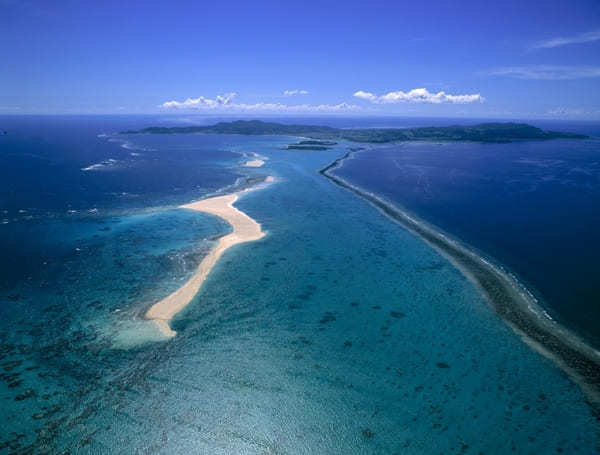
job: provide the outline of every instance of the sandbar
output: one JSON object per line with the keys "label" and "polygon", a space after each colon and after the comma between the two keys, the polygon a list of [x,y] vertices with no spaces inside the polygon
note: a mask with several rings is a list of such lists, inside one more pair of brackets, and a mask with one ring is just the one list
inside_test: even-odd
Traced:
{"label": "sandbar", "polygon": [[[180,206],[182,208],[208,213],[220,217],[232,226],[232,232],[219,238],[216,244],[200,263],[195,273],[184,285],[168,296],[151,306],[145,314],[145,318],[154,321],[162,333],[169,338],[176,335],[176,331],[172,330],[169,323],[176,314],[188,305],[198,292],[202,284],[223,253],[232,246],[240,243],[258,240],[266,234],[261,230],[261,225],[244,213],[233,206],[239,197],[239,192],[227,195],[208,198]],[[266,182],[273,182],[273,177],[267,177]]]}

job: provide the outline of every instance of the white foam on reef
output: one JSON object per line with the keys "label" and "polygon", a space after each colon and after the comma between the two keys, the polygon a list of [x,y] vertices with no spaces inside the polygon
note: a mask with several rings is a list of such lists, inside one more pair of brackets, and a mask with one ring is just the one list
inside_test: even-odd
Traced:
{"label": "white foam on reef", "polygon": [[260,160],[267,161],[269,158],[263,155],[259,154],[255,152],[252,152],[251,155],[255,158]]}
{"label": "white foam on reef", "polygon": [[152,151],[156,151],[156,149],[140,146],[134,143],[129,140],[119,137],[112,136],[108,138],[108,142],[118,143],[121,147],[127,150]]}
{"label": "white foam on reef", "polygon": [[[98,138],[105,139],[109,142],[115,143],[119,144],[122,148],[129,150],[150,151],[156,151],[156,149],[140,146],[121,136],[115,133],[110,134],[102,133],[97,135]],[[138,156],[142,154],[137,154],[131,153],[131,156]]]}
{"label": "white foam on reef", "polygon": [[103,161],[99,163],[93,164],[87,167],[83,168],[80,169],[83,171],[98,171],[116,168],[120,162],[118,160],[111,158],[108,159]]}
{"label": "white foam on reef", "polygon": [[[241,183],[245,181],[245,177],[239,177],[231,184],[229,184],[215,190],[204,195],[207,198],[217,196],[230,193],[235,192],[240,189]],[[199,185],[198,188],[202,188]]]}
{"label": "white foam on reef", "polygon": [[132,144],[128,142],[124,142],[120,144],[122,148],[130,150],[136,150],[139,148],[137,148]]}

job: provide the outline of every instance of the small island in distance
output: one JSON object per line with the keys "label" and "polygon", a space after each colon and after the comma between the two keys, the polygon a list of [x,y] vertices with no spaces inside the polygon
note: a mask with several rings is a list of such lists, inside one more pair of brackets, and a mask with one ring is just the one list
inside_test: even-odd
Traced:
{"label": "small island in distance", "polygon": [[291,125],[255,120],[238,120],[230,122],[220,122],[214,125],[178,127],[150,127],[135,131],[131,130],[121,132],[121,134],[189,134],[193,133],[292,136],[310,138],[316,141],[302,141],[287,147],[292,149],[315,150],[322,150],[334,144],[326,141],[344,140],[363,143],[378,143],[416,141],[463,141],[499,143],[526,140],[575,139],[584,139],[589,136],[578,134],[550,131],[546,131],[531,125],[520,123],[485,123],[467,126],[461,125],[438,127],[396,128],[351,128],[345,129],[326,126],[298,125]]}
{"label": "small island in distance", "polygon": [[304,140],[298,142],[294,144],[290,144],[285,148],[288,150],[309,150],[320,151],[327,150],[331,147],[337,145],[337,142],[331,141],[309,140]]}

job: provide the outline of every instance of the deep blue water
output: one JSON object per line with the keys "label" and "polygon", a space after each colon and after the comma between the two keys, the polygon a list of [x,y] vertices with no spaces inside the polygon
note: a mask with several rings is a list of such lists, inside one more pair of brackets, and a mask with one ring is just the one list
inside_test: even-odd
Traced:
{"label": "deep blue water", "polygon": [[[2,212],[4,224],[0,224],[0,453],[110,453],[305,454],[594,453],[598,445],[598,423],[580,389],[554,364],[531,350],[496,316],[472,284],[428,246],[352,194],[332,184],[316,171],[347,152],[347,143],[325,152],[283,151],[287,138],[195,135],[113,137],[115,131],[156,123],[160,118],[2,118],[10,135],[0,138]],[[276,184],[244,195],[235,205],[261,223],[267,234],[261,241],[236,246],[225,253],[192,303],[172,321],[178,336],[166,341],[141,315],[153,303],[177,289],[189,277],[215,239],[230,228],[217,218],[176,208],[178,204],[236,187],[246,178],[276,176]],[[244,156],[255,152],[268,158],[263,169],[243,168]]]}
{"label": "deep blue water", "polygon": [[345,163],[338,173],[361,186],[382,195],[499,261],[517,274],[541,299],[549,313],[600,347],[600,213],[600,139],[575,141],[526,142],[506,144],[410,144],[383,147],[360,153]]}
{"label": "deep blue water", "polygon": [[[38,272],[40,258],[63,254],[61,245],[56,245],[52,232],[63,229],[57,225],[78,228],[82,222],[104,224],[107,216],[138,211],[145,211],[188,201],[233,185],[241,175],[234,168],[242,156],[227,149],[227,137],[206,137],[201,143],[185,136],[175,140],[169,136],[152,138],[155,144],[149,147],[141,137],[134,144],[126,138],[112,133],[145,125],[152,119],[96,117],[26,117],[21,118],[1,118],[3,127],[10,134],[0,137],[0,220],[3,233],[0,239],[0,249],[6,253],[0,281],[7,285]],[[90,234],[98,234],[92,227]],[[69,232],[65,237],[76,235]]]}
{"label": "deep blue water", "polygon": [[168,136],[153,138],[157,146],[148,146],[141,137],[135,145],[125,137],[116,135],[109,137],[103,135],[146,125],[154,119],[87,117],[46,117],[0,118],[0,122],[10,134],[0,137],[2,152],[0,156],[0,180],[4,183],[0,189],[0,206],[5,211],[1,214],[9,220],[19,216],[19,210],[38,212],[48,211],[87,210],[100,207],[145,206],[171,202],[198,192],[207,192],[226,185],[235,179],[235,171],[225,165],[240,159],[238,154],[228,153],[221,138],[207,139],[200,144],[188,137],[178,138],[176,143]]}

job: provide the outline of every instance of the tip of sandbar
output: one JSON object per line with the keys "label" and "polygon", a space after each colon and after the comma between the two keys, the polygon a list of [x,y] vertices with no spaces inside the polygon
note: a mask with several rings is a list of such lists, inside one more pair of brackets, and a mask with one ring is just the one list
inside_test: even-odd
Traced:
{"label": "tip of sandbar", "polygon": [[152,319],[152,320],[156,325],[162,334],[167,338],[173,338],[177,333],[177,332],[171,329],[167,321],[160,319]]}

